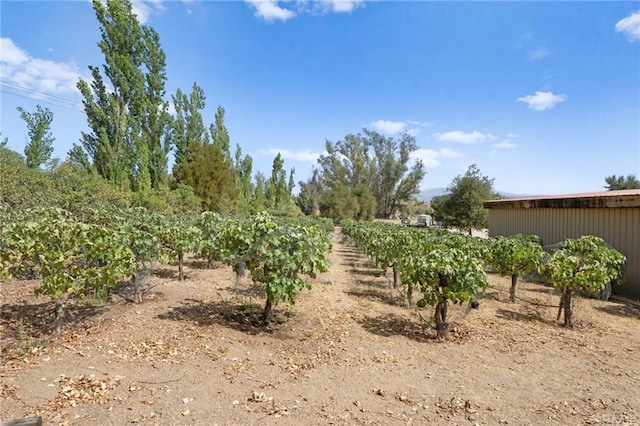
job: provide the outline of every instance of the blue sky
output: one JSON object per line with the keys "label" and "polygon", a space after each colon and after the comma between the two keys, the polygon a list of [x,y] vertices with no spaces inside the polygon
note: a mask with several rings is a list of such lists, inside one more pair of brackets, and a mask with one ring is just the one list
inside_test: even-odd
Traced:
{"label": "blue sky", "polygon": [[[326,140],[335,141],[367,127],[395,137],[405,130],[414,134],[420,149],[416,154],[428,167],[422,189],[444,187],[475,162],[498,190],[520,194],[560,194],[603,190],[605,175],[634,174],[640,178],[640,1],[604,2],[513,2],[217,1],[155,1],[133,2],[140,21],[157,29],[168,60],[167,100],[179,88],[187,92],[196,81],[206,92],[205,122],[211,123],[218,104],[224,107],[232,144],[239,144],[254,160],[254,169],[268,173],[275,153],[282,152],[287,168],[296,167],[296,180],[306,180]],[[27,131],[15,108],[19,105],[31,112],[39,102],[54,111],[55,156],[64,157],[86,128],[76,81],[88,75],[87,67],[105,62],[97,46],[101,34],[90,2],[82,1],[1,1],[0,36],[1,128],[12,149],[23,152]]]}

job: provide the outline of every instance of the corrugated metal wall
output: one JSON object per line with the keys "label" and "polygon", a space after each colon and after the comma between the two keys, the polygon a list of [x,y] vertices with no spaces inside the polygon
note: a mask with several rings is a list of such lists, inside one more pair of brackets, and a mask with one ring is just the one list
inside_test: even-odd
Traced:
{"label": "corrugated metal wall", "polygon": [[489,209],[489,236],[501,235],[505,236],[520,233],[527,235],[538,235],[541,239],[543,245],[552,245],[560,242],[567,238],[576,238],[586,235],[594,235],[603,239],[609,244],[627,257],[626,282],[620,286],[614,286],[613,290],[614,294],[635,299],[640,299],[640,208],[583,208],[579,209],[533,208],[529,209]]}

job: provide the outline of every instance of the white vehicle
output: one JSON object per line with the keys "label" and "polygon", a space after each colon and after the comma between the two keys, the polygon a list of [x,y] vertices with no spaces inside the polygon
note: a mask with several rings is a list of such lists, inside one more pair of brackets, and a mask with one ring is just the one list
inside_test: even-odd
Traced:
{"label": "white vehicle", "polygon": [[417,226],[430,226],[432,220],[430,215],[422,214],[418,215],[417,215],[416,219],[417,223]]}

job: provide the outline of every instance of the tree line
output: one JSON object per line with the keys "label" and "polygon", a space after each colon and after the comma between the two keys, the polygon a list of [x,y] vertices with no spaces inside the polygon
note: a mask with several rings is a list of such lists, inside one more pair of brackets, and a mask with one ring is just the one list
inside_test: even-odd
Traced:
{"label": "tree line", "polygon": [[[319,214],[337,221],[346,218],[361,219],[388,218],[417,204],[415,199],[426,172],[422,162],[412,156],[418,149],[415,137],[407,132],[395,139],[367,129],[357,134],[348,134],[339,142],[326,141],[324,154],[320,156],[309,178],[299,182],[299,194],[294,197],[295,169],[286,170],[280,153],[274,159],[270,176],[253,170],[253,159],[238,145],[232,150],[229,132],[225,124],[225,108],[218,106],[212,123],[206,123],[202,113],[207,104],[204,89],[194,82],[189,92],[179,89],[166,100],[166,57],[155,29],[139,23],[130,0],[92,0],[101,35],[98,45],[104,57],[102,66],[89,65],[91,81],[81,79],[78,84],[89,130],[81,133],[79,144],[74,144],[65,161],[50,161],[55,139],[51,133],[52,111],[39,105],[33,113],[18,107],[29,133],[22,163],[16,153],[8,153],[6,137],[1,146],[3,165],[34,170],[49,165],[39,178],[37,172],[16,169],[12,172],[17,181],[29,174],[31,180],[55,179],[49,186],[68,185],[55,181],[56,176],[74,174],[73,178],[86,184],[104,181],[131,200],[128,204],[160,209],[182,202],[190,208],[227,213],[251,212],[265,210],[284,215]],[[437,218],[462,229],[484,228],[487,219],[481,202],[495,197],[492,179],[482,175],[476,165],[472,165],[466,174],[455,178],[448,189],[448,194],[432,201]],[[606,178],[607,190],[640,188],[640,182],[632,175],[626,177],[613,175]],[[3,203],[15,207],[17,192],[9,187],[10,180],[2,186]],[[169,157],[174,154],[173,166],[169,173]]]}
{"label": "tree line", "polygon": [[[68,153],[64,162],[50,160],[55,139],[51,132],[53,112],[38,105],[35,112],[19,111],[27,126],[29,138],[22,165],[16,153],[7,153],[6,142],[2,148],[3,163],[35,170],[47,165],[37,178],[34,170],[16,170],[14,176],[23,178],[29,173],[33,179],[54,179],[61,166],[68,175],[72,170],[83,183],[104,181],[131,199],[131,204],[159,209],[180,199],[191,205],[199,199],[198,209],[229,213],[269,210],[277,214],[321,213],[333,218],[354,217],[365,219],[388,216],[404,202],[417,193],[424,174],[424,166],[418,160],[409,166],[411,153],[417,149],[415,138],[407,134],[396,140],[365,129],[363,134],[347,135],[343,141],[326,143],[327,153],[319,158],[317,167],[308,182],[300,182],[300,194],[294,198],[295,169],[286,170],[280,153],[274,158],[270,176],[253,170],[253,159],[237,144],[233,150],[225,122],[225,109],[219,105],[212,123],[206,123],[203,113],[207,99],[203,88],[194,82],[189,91],[178,90],[167,99],[166,56],[162,48],[159,35],[152,27],[140,24],[129,0],[94,0],[93,4],[101,34],[98,44],[104,58],[104,64],[89,66],[91,81],[81,79],[78,83],[88,128]],[[19,202],[28,205],[33,203],[13,197],[4,197],[4,203],[16,207]],[[169,172],[169,157],[172,153],[175,159]]]}

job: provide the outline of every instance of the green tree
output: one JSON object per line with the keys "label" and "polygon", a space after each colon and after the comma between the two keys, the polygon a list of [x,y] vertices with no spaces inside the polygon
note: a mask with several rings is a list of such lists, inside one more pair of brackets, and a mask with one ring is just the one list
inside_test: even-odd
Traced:
{"label": "green tree", "polygon": [[133,11],[130,0],[93,0],[93,5],[100,27],[101,39],[98,44],[105,58],[104,74],[112,91],[108,89],[99,67],[89,66],[92,77],[91,84],[81,79],[77,86],[83,96],[83,103],[90,132],[82,134],[81,142],[100,175],[122,187],[127,186],[134,190],[156,187],[165,180],[169,144],[166,138],[168,104],[163,100],[166,77],[165,68],[165,55],[161,48],[158,35],[152,28],[140,25]]}
{"label": "green tree", "polygon": [[25,121],[27,128],[29,139],[26,144],[24,152],[27,166],[31,168],[37,168],[48,161],[53,151],[53,143],[55,140],[51,132],[51,125],[53,118],[53,113],[47,108],[37,105],[35,112],[29,113],[19,106],[17,109],[20,113],[20,117]]}
{"label": "green tree", "polygon": [[62,208],[77,213],[106,206],[128,207],[130,200],[130,191],[117,188],[95,173],[87,173],[86,169],[80,165],[71,161],[59,162],[52,161],[50,166],[46,170],[28,167],[23,157],[19,154],[6,148],[0,148],[0,168],[2,177],[0,179],[0,209],[8,208],[13,209],[40,207],[51,207]]}
{"label": "green tree", "polygon": [[434,196],[431,201],[432,214],[434,222],[443,222],[448,225],[447,209],[446,206],[449,195],[444,194],[442,195]]}
{"label": "green tree", "polygon": [[300,180],[299,183],[300,191],[295,200],[296,203],[301,210],[306,215],[317,215],[320,213],[319,206],[319,201],[322,194],[323,190],[319,175],[319,170],[315,168],[312,171],[311,177],[305,182]]}
{"label": "green tree", "polygon": [[263,173],[257,172],[255,176],[255,187],[252,199],[251,200],[251,211],[257,212],[265,210],[266,206],[266,189],[265,191],[266,183],[266,178]]}
{"label": "green tree", "polygon": [[143,62],[147,71],[145,75],[145,94],[141,117],[142,127],[142,139],[138,148],[139,152],[144,152],[148,157],[146,161],[142,161],[143,155],[138,155],[138,166],[141,176],[139,180],[141,185],[149,184],[151,188],[157,188],[166,183],[168,160],[168,155],[171,149],[170,132],[170,125],[171,117],[168,111],[169,103],[164,100],[165,95],[166,71],[166,57],[164,52],[161,48],[159,36],[153,28],[142,26],[144,46],[143,53]]}
{"label": "green tree", "polygon": [[81,147],[74,143],[72,147],[67,154],[67,162],[78,166],[88,172],[92,172],[92,166],[89,157],[85,151]]}
{"label": "green tree", "polygon": [[40,168],[31,168],[27,166],[24,157],[20,154],[5,147],[0,147],[0,208],[9,210],[14,209],[27,208],[39,206],[46,200],[51,200],[50,182]]}
{"label": "green tree", "polygon": [[484,201],[492,199],[496,196],[493,189],[493,179],[483,176],[476,164],[472,164],[464,175],[455,177],[447,189],[449,193],[442,197],[434,200],[433,206],[439,218],[442,217],[446,222],[448,226],[456,227],[463,230],[467,230],[470,236],[473,229],[483,229],[488,227],[488,214],[486,210],[483,206]]}
{"label": "green tree", "polygon": [[181,169],[185,167],[187,163],[193,159],[193,155],[190,151],[192,147],[197,146],[209,145],[209,136],[207,132],[201,112],[206,107],[206,98],[203,89],[194,82],[190,95],[185,94],[181,89],[177,89],[176,93],[172,98],[175,111],[175,117],[172,121],[171,135],[175,149],[175,163],[173,169],[173,174],[179,182],[189,184],[188,177],[181,174]]}
{"label": "green tree", "polygon": [[85,98],[83,102],[88,125],[92,131],[88,133],[82,131],[81,142],[82,146],[91,160],[98,174],[121,188],[130,187],[129,176],[129,170],[133,170],[131,146],[126,142],[124,124],[127,120],[123,105],[115,97],[108,93],[98,67],[89,66],[92,77],[91,87],[83,80],[79,81],[78,87]]}
{"label": "green tree", "polygon": [[[237,202],[238,206],[238,210],[243,211],[247,210],[256,204],[253,200],[256,190],[252,182],[252,174],[253,160],[251,156],[245,155],[243,158],[241,146],[238,143],[234,156],[233,167],[235,179],[235,184],[238,194],[238,198]],[[258,210],[264,209],[264,199],[262,198],[256,203],[261,206]],[[261,190],[261,198],[265,193],[264,185]]]}
{"label": "green tree", "polygon": [[234,182],[234,176],[231,168],[223,152],[218,146],[212,145],[196,146],[192,151],[194,158],[189,164],[188,172],[193,180],[193,186],[195,194],[203,200],[203,209],[223,213],[227,213],[233,209],[233,204],[237,194]]}
{"label": "green tree", "polygon": [[323,193],[319,200],[319,208],[321,216],[332,219],[336,222],[339,222],[344,219],[352,219],[356,217],[360,209],[357,198],[354,195],[350,189],[342,185],[338,185]]}
{"label": "green tree", "polygon": [[606,177],[605,180],[606,183],[605,188],[609,191],[617,190],[636,189],[640,189],[640,180],[637,179],[635,175],[627,175],[626,177],[622,176],[611,175]]}
{"label": "green tree", "polygon": [[224,123],[225,110],[219,105],[215,115],[215,122],[210,125],[210,131],[211,137],[213,144],[219,147],[226,157],[227,161],[231,162],[230,145],[230,140],[228,131]]}
{"label": "green tree", "polygon": [[607,245],[601,238],[593,236],[584,236],[577,239],[567,239],[550,255],[542,262],[539,271],[542,276],[553,285],[555,289],[562,292],[558,320],[564,310],[564,325],[572,328],[572,301],[573,291],[582,290],[592,294],[596,294],[609,284],[621,284],[626,260],[622,254]]}
{"label": "green tree", "polygon": [[420,161],[416,161],[410,166],[411,154],[418,149],[414,137],[407,133],[403,134],[399,140],[392,138],[386,137],[376,132],[364,129],[363,134],[349,134],[342,140],[335,143],[326,142],[326,154],[321,156],[318,161],[322,185],[327,189],[343,186],[352,190],[361,185],[368,187],[376,202],[376,217],[388,217],[403,204],[409,201],[411,197],[419,192],[419,185],[425,174],[424,164]]}
{"label": "green tree", "polygon": [[488,254],[489,262],[496,271],[502,276],[511,276],[510,301],[514,303],[516,295],[516,288],[518,277],[535,271],[543,254],[543,250],[540,244],[539,238],[535,236],[526,237],[520,234],[508,237],[498,236],[490,239],[490,242]]}
{"label": "green tree", "polygon": [[266,182],[265,193],[266,201],[268,207],[274,210],[278,210],[289,207],[292,203],[293,177],[294,173],[294,169],[291,169],[288,181],[286,171],[284,167],[284,160],[279,152],[273,160],[272,169],[272,173],[270,177]]}
{"label": "green tree", "polygon": [[[228,135],[222,122],[224,110],[220,109],[216,117],[217,124],[210,126],[214,141],[212,143],[201,113],[206,105],[206,98],[203,89],[194,82],[190,96],[178,89],[173,99],[176,114],[172,124],[172,136],[175,147],[175,163],[173,169],[173,173],[176,183],[191,186],[195,194],[202,199],[204,209],[224,213],[234,210],[238,192],[236,188],[234,172],[228,152],[223,151],[228,148]],[[222,133],[227,137],[221,139]]]}
{"label": "green tree", "polygon": [[357,220],[372,220],[376,212],[376,200],[374,196],[366,185],[359,185],[351,191],[352,196],[354,197],[357,203],[358,209],[356,213],[354,218]]}
{"label": "green tree", "polygon": [[49,182],[50,193],[45,206],[61,208],[76,214],[80,214],[90,209],[98,209],[106,207],[119,208],[129,207],[131,194],[129,190],[122,190],[109,183],[103,178],[94,173],[87,173],[86,169],[80,165],[66,161],[59,164],[45,175]]}
{"label": "green tree", "polygon": [[418,149],[415,137],[407,133],[403,134],[399,141],[384,136],[372,131],[365,130],[368,140],[374,151],[376,168],[375,180],[371,189],[377,202],[376,217],[389,218],[402,204],[409,201],[411,197],[419,193],[419,186],[426,173],[423,163],[419,160],[410,167],[411,154]]}

